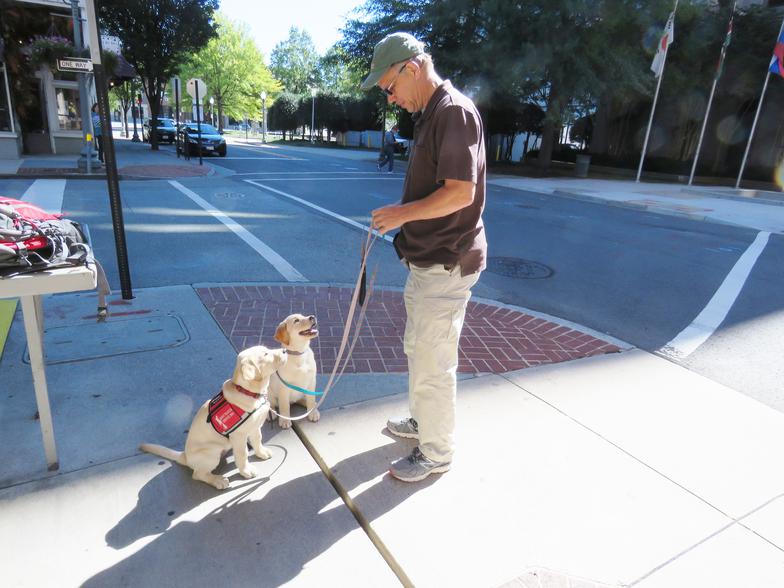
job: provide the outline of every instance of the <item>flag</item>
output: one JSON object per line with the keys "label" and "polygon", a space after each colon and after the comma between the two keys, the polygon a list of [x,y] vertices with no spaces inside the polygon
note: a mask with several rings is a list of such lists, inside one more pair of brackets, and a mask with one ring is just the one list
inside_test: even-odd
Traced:
{"label": "flag", "polygon": [[730,19],[727,32],[721,49],[720,58],[717,66],[716,79],[717,81],[723,73],[723,66],[726,55],[727,50],[730,44],[733,30],[733,24],[734,14]]}
{"label": "flag", "polygon": [[675,12],[673,11],[669,17],[662,36],[658,45],[656,54],[654,57],[651,68],[657,78],[661,76],[664,66],[665,58],[668,47],[674,42],[674,22]]}
{"label": "flag", "polygon": [[784,29],[782,29],[780,33],[774,49],[773,56],[770,63],[769,70],[770,72],[784,77]]}

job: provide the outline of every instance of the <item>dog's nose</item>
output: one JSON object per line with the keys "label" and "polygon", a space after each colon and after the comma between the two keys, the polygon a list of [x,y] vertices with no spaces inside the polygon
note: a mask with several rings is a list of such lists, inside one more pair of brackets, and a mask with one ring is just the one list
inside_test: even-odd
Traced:
{"label": "dog's nose", "polygon": [[316,317],[313,315],[311,315],[307,318],[313,323],[317,322],[316,321]]}

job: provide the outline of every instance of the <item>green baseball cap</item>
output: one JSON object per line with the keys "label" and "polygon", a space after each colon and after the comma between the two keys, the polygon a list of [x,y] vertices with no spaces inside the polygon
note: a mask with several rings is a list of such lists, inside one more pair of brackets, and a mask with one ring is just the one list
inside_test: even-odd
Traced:
{"label": "green baseball cap", "polygon": [[375,45],[369,76],[361,83],[361,90],[367,91],[374,87],[389,67],[395,64],[424,53],[424,44],[408,33],[397,32],[386,36]]}

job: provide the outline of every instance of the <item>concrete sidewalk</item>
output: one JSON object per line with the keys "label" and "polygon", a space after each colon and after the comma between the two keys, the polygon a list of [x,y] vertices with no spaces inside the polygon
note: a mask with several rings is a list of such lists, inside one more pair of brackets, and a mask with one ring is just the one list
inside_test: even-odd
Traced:
{"label": "concrete sidewalk", "polygon": [[[230,474],[233,486],[223,493],[191,480],[188,469],[136,451],[140,441],[152,441],[181,449],[193,413],[230,373],[234,363],[233,330],[219,323],[228,307],[212,304],[215,285],[206,292],[186,286],[137,290],[133,302],[113,298],[107,324],[94,323],[94,293],[51,296],[45,302],[48,380],[62,470],[52,474],[45,469],[20,316],[16,316],[0,366],[4,382],[0,414],[3,469],[0,478],[0,549],[5,554],[4,586],[396,586],[504,586],[779,587],[784,576],[784,415],[645,351],[629,350],[524,369],[483,375],[465,374],[458,391],[458,452],[451,472],[414,484],[399,483],[386,473],[389,461],[408,453],[414,443],[390,437],[383,429],[387,417],[406,413],[405,375],[356,370],[343,376],[319,422],[299,424],[291,431],[264,426],[264,441],[274,452],[269,461],[253,460],[260,477],[247,481],[236,475],[231,457],[222,469]],[[265,325],[245,325],[270,345]],[[497,314],[492,312],[477,305],[475,319]],[[511,320],[524,310],[499,307]],[[279,313],[287,310],[278,299],[267,301]],[[383,332],[371,323],[370,333],[377,341]]]}
{"label": "concrete sidewalk", "polygon": [[[217,174],[225,176],[227,169],[220,166],[212,166],[208,157],[203,157],[203,165],[200,166],[198,157],[191,157],[188,161],[182,156],[178,158],[173,145],[160,144],[158,151],[152,151],[149,144],[141,142],[133,142],[115,131],[114,140],[118,171],[121,180],[191,177],[209,176]],[[0,160],[0,178],[9,179],[27,179],[48,178],[93,179],[105,180],[106,174],[104,166],[90,174],[82,173],[77,168],[78,155],[68,154],[66,155],[47,155],[25,156],[21,159]]]}
{"label": "concrete sidewalk", "polygon": [[531,178],[490,174],[487,181],[491,185],[610,205],[699,220],[740,226],[776,233],[784,233],[784,193],[755,190],[742,190],[712,186],[687,186],[683,184],[652,182],[636,182],[628,180],[611,180],[568,178]]}

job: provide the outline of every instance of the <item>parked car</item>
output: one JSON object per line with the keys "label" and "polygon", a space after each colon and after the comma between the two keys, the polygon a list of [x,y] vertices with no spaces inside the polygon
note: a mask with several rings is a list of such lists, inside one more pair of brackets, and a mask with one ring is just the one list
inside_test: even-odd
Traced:
{"label": "parked car", "polygon": [[[156,131],[158,142],[174,143],[176,131],[175,125],[173,119],[167,118],[157,118],[157,124]],[[151,134],[150,130],[151,120],[149,119],[143,123],[143,140],[146,142],[150,142],[151,138]]]}
{"label": "parked car", "polygon": [[[221,132],[211,125],[203,123],[200,125],[201,135],[201,153],[207,155],[215,153],[222,157],[226,157],[227,151],[226,142]],[[191,155],[198,155],[199,151],[199,126],[195,122],[181,124],[178,131],[179,139],[179,151]]]}

